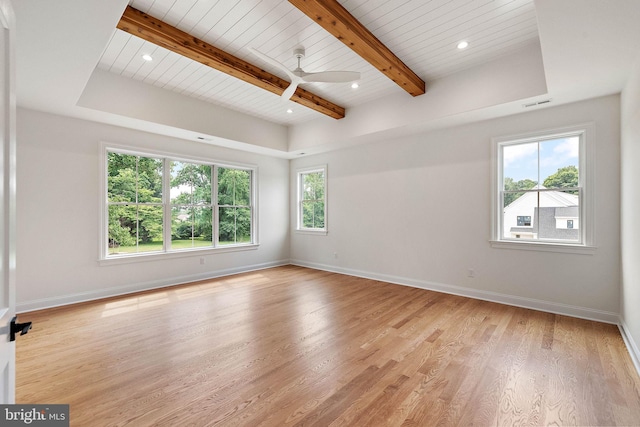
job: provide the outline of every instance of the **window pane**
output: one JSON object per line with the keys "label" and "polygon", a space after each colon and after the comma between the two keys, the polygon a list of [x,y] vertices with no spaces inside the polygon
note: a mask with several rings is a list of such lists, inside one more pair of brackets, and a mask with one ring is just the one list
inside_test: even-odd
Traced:
{"label": "window pane", "polygon": [[244,243],[251,243],[251,208],[221,207],[219,209],[219,244],[224,245]]}
{"label": "window pane", "polygon": [[172,204],[211,204],[211,166],[177,161],[171,161],[171,191],[170,195]]}
{"label": "window pane", "polygon": [[171,161],[170,164],[171,177],[170,200],[172,204],[180,204],[187,205],[192,204],[193,198],[193,190],[191,182],[191,175],[188,169],[185,170],[184,163],[177,161]]}
{"label": "window pane", "polygon": [[549,192],[549,199],[545,199],[546,194],[542,193],[539,211],[537,214],[539,218],[539,229],[538,240],[558,240],[576,242],[580,241],[580,206],[579,195],[568,191]]}
{"label": "window pane", "polygon": [[193,184],[194,204],[211,204],[211,173],[212,167],[209,165],[195,165],[193,176]]}
{"label": "window pane", "polygon": [[323,172],[313,172],[313,173],[302,174],[303,196],[303,200],[319,200],[324,198],[324,176]]}
{"label": "window pane", "polygon": [[178,249],[185,246],[180,243],[186,241],[190,243],[192,238],[193,230],[193,209],[189,207],[179,206],[173,206],[171,210],[172,214],[171,230],[172,240],[171,249]]}
{"label": "window pane", "polygon": [[162,203],[162,167],[163,161],[160,159],[145,157],[138,157],[138,169],[137,174],[138,190],[138,203]]}
{"label": "window pane", "polygon": [[236,239],[236,243],[251,243],[251,209],[242,207],[240,208],[236,208],[236,220],[237,228]]}
{"label": "window pane", "polygon": [[325,227],[324,216],[324,202],[325,201],[321,200],[314,204],[314,218],[315,216],[314,224],[314,228],[323,228]]}
{"label": "window pane", "polygon": [[302,208],[303,212],[302,227],[305,228],[324,228],[324,201],[302,201]]}
{"label": "window pane", "polygon": [[503,222],[503,237],[509,239],[521,239],[526,240],[580,242],[580,200],[579,195],[574,194],[570,191],[535,191],[525,193],[509,204],[504,203]]}
{"label": "window pane", "polygon": [[251,195],[251,178],[250,171],[227,168],[218,168],[218,204],[230,206],[251,206]]}
{"label": "window pane", "polygon": [[234,244],[236,240],[236,227],[235,208],[231,207],[219,207],[219,243],[223,245],[228,244]]}
{"label": "window pane", "polygon": [[137,252],[137,210],[135,206],[111,205],[108,209],[108,254],[115,254]]}
{"label": "window pane", "polygon": [[188,248],[212,246],[212,208],[207,207],[174,206],[172,209],[172,240],[171,249],[176,250]]}
{"label": "window pane", "polygon": [[213,210],[211,207],[194,207],[194,241],[193,243],[194,247],[208,246],[212,246],[213,236],[212,214]]}
{"label": "window pane", "polygon": [[108,155],[108,202],[136,202],[137,182],[137,156],[109,152]]}
{"label": "window pane", "polygon": [[[572,137],[543,141],[540,144],[540,173],[542,184],[547,188],[556,188],[579,187],[579,176],[578,172],[579,162],[579,136]],[[576,190],[573,194],[577,194]]]}
{"label": "window pane", "polygon": [[148,252],[163,251],[163,210],[162,206],[158,206],[138,205],[138,252]]}
{"label": "window pane", "polygon": [[529,189],[534,188],[538,183],[538,142],[527,143],[502,146],[503,170],[503,189],[508,191],[512,190]]}
{"label": "window pane", "polygon": [[142,157],[117,153],[108,153],[108,202],[160,203],[162,200],[162,160],[146,157]]}
{"label": "window pane", "polygon": [[111,205],[109,208],[109,236],[108,240],[109,250],[108,254],[119,254],[128,253],[162,251],[163,247],[162,226],[162,206],[128,205],[129,206],[118,205]]}

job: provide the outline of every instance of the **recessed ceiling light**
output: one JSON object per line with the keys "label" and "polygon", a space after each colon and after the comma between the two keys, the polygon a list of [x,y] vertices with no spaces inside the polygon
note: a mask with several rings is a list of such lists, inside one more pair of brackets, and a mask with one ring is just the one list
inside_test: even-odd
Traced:
{"label": "recessed ceiling light", "polygon": [[146,61],[151,61],[153,60],[152,56],[148,54],[144,54],[143,56],[142,54],[142,58]]}
{"label": "recessed ceiling light", "polygon": [[457,48],[461,50],[467,48],[469,44],[467,41],[460,41],[457,46]]}
{"label": "recessed ceiling light", "polygon": [[351,86],[352,89],[357,89],[359,86],[360,85],[356,82],[353,82]]}
{"label": "recessed ceiling light", "polygon": [[293,112],[294,111],[290,108],[285,111],[289,114],[292,114]]}

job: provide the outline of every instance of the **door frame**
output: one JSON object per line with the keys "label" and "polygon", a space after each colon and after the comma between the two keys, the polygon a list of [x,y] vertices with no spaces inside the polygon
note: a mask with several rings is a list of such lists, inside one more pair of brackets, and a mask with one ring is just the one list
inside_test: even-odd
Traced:
{"label": "door frame", "polygon": [[16,263],[16,112],[15,67],[15,18],[11,0],[0,0],[0,44],[1,65],[0,74],[0,142],[0,165],[2,169],[0,176],[0,364],[0,404],[15,404],[15,343],[9,341],[10,323],[15,313]]}

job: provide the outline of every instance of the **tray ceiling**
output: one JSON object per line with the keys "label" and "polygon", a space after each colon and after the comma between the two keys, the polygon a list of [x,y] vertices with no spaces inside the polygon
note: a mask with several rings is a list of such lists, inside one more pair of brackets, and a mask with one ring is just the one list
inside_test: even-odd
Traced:
{"label": "tray ceiling", "polygon": [[[248,48],[253,47],[294,69],[297,65],[292,53],[297,46],[307,50],[301,66],[306,71],[342,70],[359,71],[362,76],[359,88],[354,90],[347,84],[308,83],[300,86],[344,107],[350,108],[403,92],[399,87],[371,65],[285,0],[240,1],[218,0],[132,0],[131,6],[233,55],[286,79],[285,75],[252,55]],[[401,0],[391,1],[369,0],[349,0],[339,2],[427,83],[427,97],[429,93],[429,82],[515,52],[538,39],[538,33],[535,8],[532,0]],[[115,30],[96,68],[281,124],[292,125],[318,118],[321,114],[225,74],[119,30]],[[461,39],[470,42],[466,50],[458,50],[456,46]],[[145,54],[152,55],[153,61],[146,61],[141,57]],[[294,111],[290,115],[285,111],[290,108]]]}

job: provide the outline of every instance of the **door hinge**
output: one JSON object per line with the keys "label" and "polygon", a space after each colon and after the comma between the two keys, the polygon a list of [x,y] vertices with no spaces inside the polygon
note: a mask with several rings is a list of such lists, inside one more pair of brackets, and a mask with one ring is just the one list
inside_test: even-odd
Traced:
{"label": "door hinge", "polygon": [[17,323],[17,316],[14,316],[10,324],[10,342],[15,341],[16,337],[16,333],[20,332],[20,335],[25,335],[32,327],[32,322]]}

